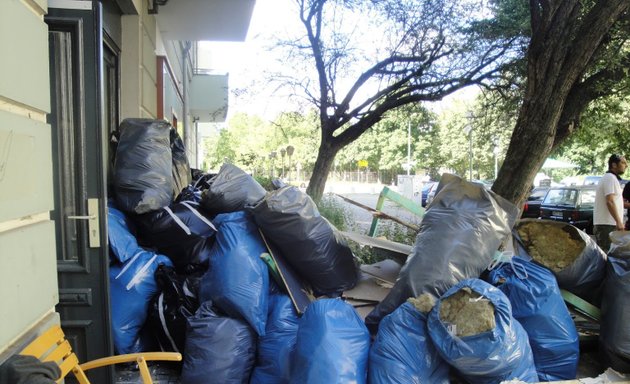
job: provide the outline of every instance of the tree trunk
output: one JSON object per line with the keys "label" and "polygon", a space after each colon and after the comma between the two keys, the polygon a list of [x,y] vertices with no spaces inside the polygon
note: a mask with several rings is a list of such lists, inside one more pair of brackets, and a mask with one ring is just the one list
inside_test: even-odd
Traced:
{"label": "tree trunk", "polygon": [[313,171],[306,193],[317,203],[321,200],[329,173],[334,162],[334,159],[338,151],[327,142],[323,141],[320,145],[317,158],[314,165]]}

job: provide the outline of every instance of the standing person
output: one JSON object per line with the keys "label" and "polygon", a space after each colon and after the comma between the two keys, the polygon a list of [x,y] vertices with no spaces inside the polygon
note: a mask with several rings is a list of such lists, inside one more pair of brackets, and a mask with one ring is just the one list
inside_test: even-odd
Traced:
{"label": "standing person", "polygon": [[624,207],[627,208],[627,215],[626,215],[628,219],[625,224],[625,230],[630,230],[630,182],[626,182],[622,194],[622,196],[624,200]]}
{"label": "standing person", "polygon": [[621,176],[625,171],[627,167],[627,163],[624,156],[613,154],[608,158],[608,170],[599,182],[596,191],[593,223],[594,221],[594,234],[598,245],[607,253],[611,243],[609,235],[612,231],[624,229],[623,216],[624,201],[623,200],[621,187],[619,181]]}

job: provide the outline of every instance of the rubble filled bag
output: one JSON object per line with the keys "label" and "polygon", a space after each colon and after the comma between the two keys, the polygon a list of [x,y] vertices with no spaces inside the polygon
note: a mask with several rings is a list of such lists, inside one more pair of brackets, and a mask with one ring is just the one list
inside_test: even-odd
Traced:
{"label": "rubble filled bag", "polygon": [[198,294],[202,271],[196,271],[188,275],[178,274],[173,267],[163,265],[158,267],[154,276],[161,292],[151,302],[147,323],[162,351],[177,352],[184,352],[186,325],[187,319],[195,313],[199,306]]}
{"label": "rubble filled bag", "polygon": [[124,119],[120,126],[120,135],[114,165],[114,178],[113,182],[116,202],[120,209],[126,212],[140,214],[156,210],[169,205],[173,197],[172,157],[169,134],[171,127],[167,121],[159,120],[132,118]]}
{"label": "rubble filled bag", "polygon": [[579,360],[579,337],[573,320],[564,302],[554,275],[546,268],[532,262],[514,256],[509,262],[503,262],[490,271],[488,281],[496,286],[509,298],[512,308],[512,315],[523,327],[527,333],[533,354],[539,381],[558,381],[575,379]]}
{"label": "rubble filled bag", "polygon": [[302,278],[306,280],[317,294],[337,294],[352,288],[356,284],[358,277],[353,255],[345,240],[338,232],[319,212],[316,205],[310,197],[295,187],[286,187],[271,192],[258,204],[250,209],[256,222],[267,239],[273,243],[288,262]]}
{"label": "rubble filled bag", "polygon": [[131,232],[129,227],[131,223],[121,211],[116,208],[114,203],[110,200],[108,203],[108,215],[107,219],[108,229],[108,239],[110,248],[114,256],[118,262],[123,263],[127,261],[142,249],[139,245],[136,238]]}
{"label": "rubble filled bag", "polygon": [[187,384],[247,384],[254,364],[256,349],[256,336],[252,329],[242,320],[219,316],[212,308],[212,302],[203,302],[193,317],[187,319],[186,340],[182,372],[179,382]]}
{"label": "rubble filled bag", "polygon": [[405,302],[392,313],[384,317],[379,325],[379,329],[369,354],[369,365],[368,372],[370,384],[449,384],[449,368],[434,347],[426,329],[427,314],[419,311],[411,302]]}
{"label": "rubble filled bag", "polygon": [[244,211],[216,215],[214,222],[218,229],[215,243],[210,253],[209,260],[210,266],[201,283],[199,302],[211,301],[219,308],[232,317],[245,319],[260,336],[264,335],[268,312],[269,272],[260,255],[267,251],[259,232],[250,215]]}
{"label": "rubble filled bag", "polygon": [[439,300],[429,315],[427,325],[429,334],[436,348],[445,361],[454,368],[470,384],[488,384],[511,380],[518,380],[526,382],[537,382],[538,378],[527,334],[523,328],[512,316],[509,299],[497,288],[479,279],[468,279],[460,282],[447,291]]}
{"label": "rubble filled bag", "polygon": [[472,183],[450,174],[443,174],[434,199],[422,220],[412,251],[402,268],[398,279],[390,292],[366,318],[366,323],[372,332],[376,331],[378,323],[384,316],[392,312],[407,299],[426,293],[433,295],[436,299],[458,282],[468,278],[478,278],[490,263],[495,252],[503,241],[509,234],[518,214],[518,209],[511,203],[477,183]]}
{"label": "rubble filled bag", "polygon": [[139,238],[146,243],[171,259],[180,272],[185,272],[190,265],[202,265],[207,267],[210,253],[215,240],[216,226],[211,222],[211,217],[199,209],[199,204],[192,201],[181,201],[155,211],[141,215],[132,216],[137,227]]}
{"label": "rubble filled bag", "polygon": [[362,320],[351,305],[339,299],[321,299],[311,303],[299,320],[296,347],[291,368],[291,383],[297,384],[366,383],[368,356],[370,344],[370,335]]}
{"label": "rubble filled bag", "polygon": [[209,180],[209,188],[202,193],[202,205],[208,212],[217,213],[225,213],[243,210],[246,206],[256,204],[265,197],[266,191],[255,179],[236,166],[225,162],[220,169],[218,174]]}
{"label": "rubble filled bag", "polygon": [[258,337],[257,360],[250,380],[250,384],[285,384],[289,383],[290,377],[291,357],[295,347],[297,337],[298,323],[299,319],[290,299],[286,294],[275,293],[270,296],[269,307],[269,315],[267,320],[265,336]]}
{"label": "rubble filled bag", "polygon": [[144,347],[139,343],[141,330],[146,321],[151,299],[160,292],[154,277],[154,273],[159,265],[172,265],[171,261],[165,256],[156,254],[148,251],[141,250],[123,264],[114,263],[110,266],[109,273],[111,308],[113,338],[115,350],[117,354],[135,353],[143,351]]}
{"label": "rubble filled bag", "polygon": [[[523,219],[518,221],[513,232],[515,239],[523,246],[516,248],[521,250],[518,256],[528,259],[532,259],[550,269],[556,277],[559,287],[572,293],[597,306],[601,304],[601,297],[606,268],[606,255],[589,235],[570,224],[548,220],[528,219]],[[525,249],[526,253],[521,251]]]}
{"label": "rubble filled bag", "polygon": [[191,183],[191,169],[188,161],[184,144],[176,129],[171,128],[169,137],[170,141],[172,160],[173,193],[173,196],[178,196],[182,191],[185,188]]}
{"label": "rubble filled bag", "polygon": [[620,231],[611,233],[612,245],[608,255],[607,267],[601,311],[600,330],[599,342],[604,362],[617,371],[623,373],[630,373],[630,306],[627,301],[630,296],[630,232]]}

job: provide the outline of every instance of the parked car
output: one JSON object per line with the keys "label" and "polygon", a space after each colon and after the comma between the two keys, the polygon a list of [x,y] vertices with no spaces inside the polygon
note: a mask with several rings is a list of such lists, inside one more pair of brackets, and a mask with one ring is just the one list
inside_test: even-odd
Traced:
{"label": "parked car", "polygon": [[541,204],[545,196],[549,189],[549,187],[535,187],[530,193],[524,205],[522,214],[521,218],[536,218],[540,217],[540,210]]}
{"label": "parked car", "polygon": [[601,175],[590,175],[585,177],[583,181],[583,185],[597,185],[602,177]]}
{"label": "parked car", "polygon": [[422,189],[421,190],[421,205],[422,207],[426,207],[428,194],[432,186],[436,185],[439,182],[431,181],[423,185]]}
{"label": "parked car", "polygon": [[437,181],[436,183],[432,185],[427,194],[426,205],[426,206],[430,205],[434,198],[436,193],[437,188],[439,183]]}
{"label": "parked car", "polygon": [[593,227],[593,213],[596,189],[595,185],[587,186],[550,187],[540,206],[540,218],[566,222],[591,234]]}

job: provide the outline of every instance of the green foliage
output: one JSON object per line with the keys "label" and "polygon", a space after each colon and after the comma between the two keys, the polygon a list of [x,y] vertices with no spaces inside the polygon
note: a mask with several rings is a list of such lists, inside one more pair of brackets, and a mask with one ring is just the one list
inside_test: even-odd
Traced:
{"label": "green foliage", "polygon": [[337,199],[331,195],[324,195],[317,205],[320,213],[325,218],[339,230],[345,230],[353,220],[351,212]]}
{"label": "green foliage", "polygon": [[271,191],[275,189],[272,183],[272,179],[270,177],[262,175],[256,175],[252,177],[267,191]]}

